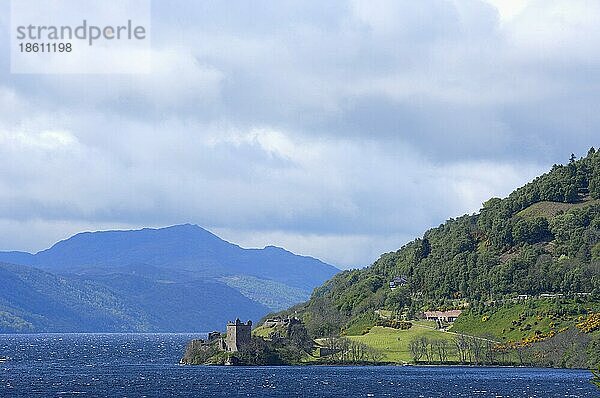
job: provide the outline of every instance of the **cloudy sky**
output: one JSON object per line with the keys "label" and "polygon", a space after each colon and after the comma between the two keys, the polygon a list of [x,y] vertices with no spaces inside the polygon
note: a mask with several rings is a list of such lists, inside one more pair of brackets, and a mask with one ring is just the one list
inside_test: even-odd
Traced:
{"label": "cloudy sky", "polygon": [[[505,195],[556,163],[564,163],[572,152],[582,156],[591,145],[600,146],[600,2],[596,0],[491,0],[243,1],[156,1],[152,3],[152,73],[135,75],[11,75],[9,57],[0,57],[0,250],[38,251],[78,231],[163,226],[189,222],[203,226],[229,240],[250,248],[274,244],[299,253],[315,256],[343,268],[368,265],[384,251],[393,250],[448,218],[477,211],[486,198]],[[0,3],[0,48],[8,54],[10,21],[8,2]]]}

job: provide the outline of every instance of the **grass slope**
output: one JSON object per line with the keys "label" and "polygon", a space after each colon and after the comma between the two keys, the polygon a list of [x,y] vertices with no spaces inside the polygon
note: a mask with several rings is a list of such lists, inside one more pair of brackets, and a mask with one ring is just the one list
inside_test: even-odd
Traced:
{"label": "grass slope", "polygon": [[258,337],[265,338],[263,339],[268,339],[270,338],[270,334],[276,330],[275,328],[270,328],[263,325],[260,325],[252,330],[252,335]]}
{"label": "grass slope", "polygon": [[575,203],[569,203],[545,201],[541,201],[533,204],[517,213],[516,215],[523,218],[530,218],[543,217],[549,220],[557,216],[558,214],[566,212],[571,209],[576,208],[583,208],[595,204],[600,203],[600,200],[594,200],[589,197],[585,197],[581,202]]}
{"label": "grass slope", "polygon": [[520,341],[535,336],[536,334],[547,335],[551,332],[557,333],[576,324],[585,318],[587,313],[600,312],[600,303],[591,301],[587,302],[580,302],[576,300],[536,299],[531,299],[516,303],[510,303],[497,307],[486,307],[485,311],[476,313],[472,311],[465,312],[454,322],[451,331],[482,337],[491,337],[503,342],[513,341]]}

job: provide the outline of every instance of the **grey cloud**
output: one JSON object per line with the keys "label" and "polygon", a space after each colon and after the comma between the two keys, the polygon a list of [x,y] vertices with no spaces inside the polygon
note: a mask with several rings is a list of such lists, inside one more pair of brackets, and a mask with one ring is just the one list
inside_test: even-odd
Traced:
{"label": "grey cloud", "polygon": [[[316,253],[342,265],[368,264],[379,251],[396,249],[407,240],[451,216],[474,211],[491,195],[503,195],[573,152],[583,154],[594,142],[598,121],[599,56],[590,53],[600,34],[592,25],[582,23],[583,33],[566,34],[555,41],[550,33],[530,30],[527,23],[538,14],[551,26],[561,23],[544,9],[562,2],[532,2],[522,15],[506,23],[486,1],[468,1],[270,2],[154,2],[152,32],[156,69],[150,76],[123,76],[9,75],[7,58],[0,59],[0,211],[0,219],[7,230],[21,231],[32,224],[40,239],[28,238],[22,247],[41,245],[60,231],[117,226],[157,226],[189,221],[226,232],[231,240],[249,244],[277,243],[277,235],[289,249]],[[7,50],[6,29],[0,29],[0,50]],[[582,18],[575,7],[570,19]],[[6,13],[0,21],[7,28]]]}

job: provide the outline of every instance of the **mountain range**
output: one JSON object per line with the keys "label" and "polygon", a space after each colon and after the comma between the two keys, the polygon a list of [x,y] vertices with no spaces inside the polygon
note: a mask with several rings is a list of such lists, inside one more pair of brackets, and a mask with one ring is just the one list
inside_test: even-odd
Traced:
{"label": "mountain range", "polygon": [[270,246],[260,249],[246,249],[226,241],[199,226],[187,224],[164,228],[123,231],[84,232],[57,243],[50,248],[34,254],[23,252],[0,252],[0,332],[178,332],[205,331],[222,328],[226,321],[240,316],[257,320],[269,312],[282,309],[307,299],[313,289],[337,273],[338,269],[314,258],[296,255],[281,248]]}

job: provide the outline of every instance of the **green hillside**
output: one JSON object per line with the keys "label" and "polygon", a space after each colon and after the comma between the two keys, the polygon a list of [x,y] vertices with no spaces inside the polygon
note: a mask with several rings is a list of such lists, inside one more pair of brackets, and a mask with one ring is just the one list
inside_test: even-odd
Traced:
{"label": "green hillside", "polygon": [[452,326],[451,330],[457,332],[473,335],[485,335],[503,342],[512,342],[519,341],[536,336],[547,336],[577,325],[586,319],[586,314],[600,313],[600,301],[565,299],[554,300],[542,299],[530,299],[517,303],[509,303],[499,306],[490,306],[484,307],[479,311],[470,311],[462,314]]}
{"label": "green hillside", "polygon": [[[397,319],[417,319],[426,310],[463,309],[462,313],[451,330],[476,336],[490,336],[499,341],[525,345],[557,340],[557,336],[568,331],[582,335],[583,348],[600,347],[599,333],[593,330],[583,331],[575,325],[600,310],[600,169],[600,153],[592,147],[585,158],[576,159],[573,155],[567,165],[554,165],[550,171],[515,191],[504,199],[493,198],[485,202],[479,213],[450,219],[394,252],[384,254],[369,268],[341,272],[316,290],[309,301],[286,310],[281,315],[299,314],[311,335],[316,338],[342,334],[360,334],[371,329],[384,311]],[[405,277],[408,282],[391,290],[390,281],[399,276]],[[588,356],[577,363],[599,361]],[[376,346],[386,342],[370,344]]]}

